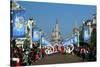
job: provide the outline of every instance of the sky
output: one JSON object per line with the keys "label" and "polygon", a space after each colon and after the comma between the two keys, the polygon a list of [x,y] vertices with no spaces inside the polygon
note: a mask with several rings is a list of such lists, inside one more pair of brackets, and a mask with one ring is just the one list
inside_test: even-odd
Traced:
{"label": "sky", "polygon": [[20,1],[17,2],[20,4],[24,9],[25,7],[25,11],[24,16],[27,21],[31,15],[36,22],[36,25],[43,30],[46,35],[50,37],[51,34],[54,27],[56,23],[56,19],[57,19],[59,24],[61,33],[63,37],[69,35],[72,31],[73,27],[75,24],[76,22],[77,26],[83,25],[82,24],[82,22],[85,18],[85,20],[87,19],[91,19],[93,14],[96,14],[96,6],[92,5],[82,5],[66,4],[50,3],[36,2]]}

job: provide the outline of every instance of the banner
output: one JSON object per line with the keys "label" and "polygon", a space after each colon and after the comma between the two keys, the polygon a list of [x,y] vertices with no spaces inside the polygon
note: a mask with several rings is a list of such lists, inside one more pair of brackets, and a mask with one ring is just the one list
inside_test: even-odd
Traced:
{"label": "banner", "polygon": [[84,36],[84,42],[88,42],[89,41],[91,36],[90,32],[89,27],[85,26],[84,29],[83,34],[84,32],[83,38]]}
{"label": "banner", "polygon": [[14,38],[25,37],[25,26],[24,13],[25,11],[24,10],[18,3],[14,2],[12,3],[12,7],[10,11],[11,15],[11,29],[12,27],[11,32],[11,36]]}
{"label": "banner", "polygon": [[24,37],[25,35],[25,28],[24,21],[25,23],[24,18],[25,17],[20,16],[16,16],[14,20],[14,23],[12,24],[13,28],[12,32],[13,30],[13,35],[12,33],[13,37],[13,38]]}
{"label": "banner", "polygon": [[32,41],[35,42],[39,41],[40,39],[40,31],[36,29],[33,29],[32,34]]}

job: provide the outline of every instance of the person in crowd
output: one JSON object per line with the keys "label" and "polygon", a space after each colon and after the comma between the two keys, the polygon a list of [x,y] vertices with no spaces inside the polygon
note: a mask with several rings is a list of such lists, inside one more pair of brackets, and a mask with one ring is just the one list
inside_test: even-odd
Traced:
{"label": "person in crowd", "polygon": [[94,47],[94,61],[96,61],[96,47]]}
{"label": "person in crowd", "polygon": [[77,56],[80,56],[81,48],[79,47],[75,47],[74,52]]}
{"label": "person in crowd", "polygon": [[90,55],[90,51],[91,51],[89,47],[87,49],[87,53],[86,51],[87,55],[87,60],[89,60]]}
{"label": "person in crowd", "polygon": [[38,61],[40,57],[39,56],[39,52],[37,52],[35,56],[36,61],[37,63],[37,59]]}
{"label": "person in crowd", "polygon": [[42,45],[41,52],[42,58],[44,58],[46,54],[45,51],[45,49]]}
{"label": "person in crowd", "polygon": [[64,54],[64,46],[61,46],[61,54]]}
{"label": "person in crowd", "polygon": [[83,62],[85,59],[85,48],[83,46],[81,49],[81,54]]}
{"label": "person in crowd", "polygon": [[90,51],[89,60],[90,61],[96,61],[96,51],[95,47],[92,47]]}
{"label": "person in crowd", "polygon": [[31,49],[28,54],[28,64],[31,65],[35,59],[34,58],[34,49]]}

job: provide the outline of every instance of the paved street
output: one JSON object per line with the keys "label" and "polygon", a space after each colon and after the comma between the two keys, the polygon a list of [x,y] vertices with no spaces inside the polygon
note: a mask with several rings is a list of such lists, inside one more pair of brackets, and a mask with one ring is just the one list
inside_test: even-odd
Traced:
{"label": "paved street", "polygon": [[78,62],[82,62],[82,59],[79,57],[67,54],[68,55],[55,54],[53,55],[51,55],[46,57],[42,59],[37,61],[37,62],[34,63],[34,65],[39,65],[48,64],[52,64],[65,63],[71,63]]}

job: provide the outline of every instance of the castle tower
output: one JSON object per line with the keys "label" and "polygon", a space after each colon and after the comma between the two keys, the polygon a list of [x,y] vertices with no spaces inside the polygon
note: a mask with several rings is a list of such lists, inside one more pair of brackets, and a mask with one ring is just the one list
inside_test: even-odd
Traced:
{"label": "castle tower", "polygon": [[51,40],[53,44],[59,44],[61,41],[61,36],[59,27],[58,20],[56,18],[56,23],[51,35]]}

